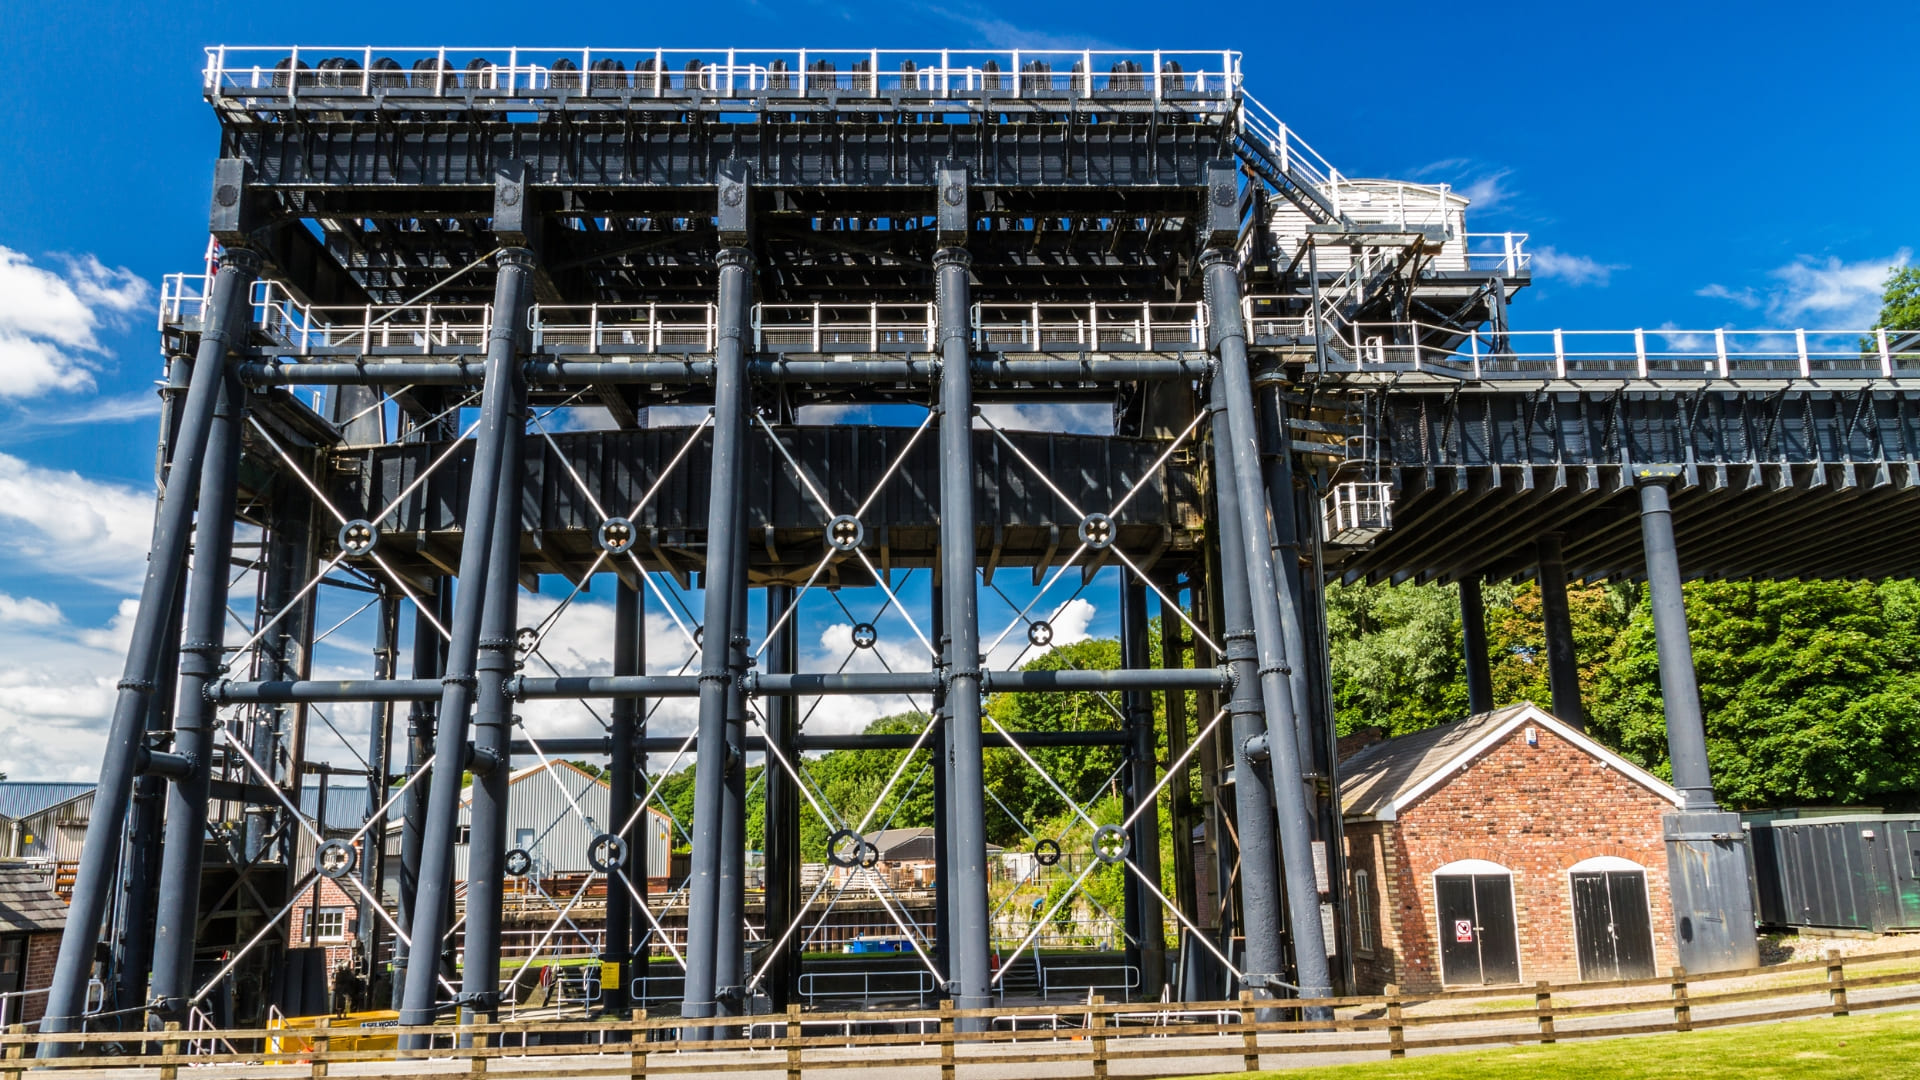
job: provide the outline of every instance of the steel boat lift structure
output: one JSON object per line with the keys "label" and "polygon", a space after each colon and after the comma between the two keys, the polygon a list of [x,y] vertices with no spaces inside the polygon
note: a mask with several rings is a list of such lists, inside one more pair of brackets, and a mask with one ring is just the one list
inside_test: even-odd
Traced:
{"label": "steel boat lift structure", "polygon": [[[1463,200],[1442,188],[1348,179],[1245,93],[1238,52],[215,48],[202,87],[221,124],[207,273],[169,279],[160,322],[168,366],[155,537],[44,1031],[192,1020],[285,944],[284,918],[325,878],[359,897],[363,967],[389,954],[403,1024],[502,1009],[502,887],[527,866],[505,835],[506,784],[517,763],[604,754],[615,820],[585,826],[608,897],[604,959],[641,977],[661,940],[633,830],[655,770],[692,758],[696,781],[685,938],[664,937],[689,1017],[734,1016],[792,999],[800,968],[800,815],[832,825],[837,865],[868,859],[874,812],[821,805],[804,781],[806,752],[904,741],[804,731],[804,702],[834,695],[894,695],[935,718],[907,747],[932,756],[941,849],[937,932],[895,922],[957,1007],[985,1006],[1005,969],[990,937],[983,753],[1041,745],[982,716],[990,692],[1101,693],[1116,726],[1053,740],[1123,748],[1125,823],[1095,828],[1086,865],[1124,868],[1129,959],[1150,989],[1168,981],[1165,935],[1260,997],[1323,996],[1346,981],[1346,916],[1322,591],[1331,578],[1460,581],[1471,609],[1483,576],[1646,577],[1652,590],[1676,783],[1688,805],[1668,823],[1682,961],[1697,971],[1751,964],[1754,948],[1737,818],[1715,808],[1679,588],[1676,521],[1694,574],[1914,572],[1914,557],[1891,542],[1915,506],[1913,343],[1882,333],[1529,335],[1509,328],[1507,303],[1529,281],[1524,236],[1467,234]],[[887,631],[917,651],[911,670],[798,671],[809,591],[882,595]],[[341,702],[371,708],[366,824],[344,836],[318,827],[297,795],[320,763],[307,728]],[[1045,649],[1061,602],[1120,571],[1121,671],[1032,671],[987,663],[1007,640]],[[333,594],[360,596],[378,628],[369,678],[314,681],[317,608]],[[581,591],[614,588],[613,658],[605,670],[563,674],[541,647]],[[766,935],[746,939],[744,776],[748,753],[766,760]],[[1874,504],[1888,542],[1815,566],[1792,537],[1839,504]],[[1176,896],[1163,894],[1158,842],[1163,793],[1178,837],[1204,825],[1227,915],[1202,927],[1190,850],[1176,844]],[[1012,430],[994,406],[1110,405],[1112,434]],[[536,704],[581,701],[606,730],[583,740],[538,730]],[[1010,567],[1034,577],[1003,631],[982,618]],[[674,621],[686,661],[644,655],[648,609]],[[648,731],[650,710],[676,699],[697,711],[691,732]],[[1568,648],[1554,652],[1556,711],[1579,716]],[[1476,707],[1491,707],[1476,616],[1466,618]],[[388,818],[401,822],[400,866],[383,867]],[[931,602],[902,602],[912,573],[932,576]],[[460,833],[460,771],[472,773],[470,834]],[[854,626],[851,650],[873,647],[879,614]],[[1148,656],[1148,613],[1158,608],[1164,655]],[[469,872],[455,905],[455,847],[466,843]],[[457,970],[430,947],[464,937]]]}

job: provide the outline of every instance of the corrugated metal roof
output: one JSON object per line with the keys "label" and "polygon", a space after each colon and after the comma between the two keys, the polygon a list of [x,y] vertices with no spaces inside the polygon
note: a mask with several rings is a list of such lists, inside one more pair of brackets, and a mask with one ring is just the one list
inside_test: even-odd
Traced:
{"label": "corrugated metal roof", "polygon": [[[327,784],[326,825],[329,829],[357,830],[363,823],[368,809],[368,791],[363,777],[330,777]],[[309,776],[303,783],[299,805],[301,812],[310,818],[316,813],[319,803],[320,779]]]}
{"label": "corrugated metal roof", "polygon": [[68,906],[53,893],[50,872],[38,867],[0,866],[0,932],[57,931],[65,926]]}
{"label": "corrugated metal roof", "polygon": [[18,820],[95,790],[96,785],[87,783],[16,781],[0,781],[0,816]]}

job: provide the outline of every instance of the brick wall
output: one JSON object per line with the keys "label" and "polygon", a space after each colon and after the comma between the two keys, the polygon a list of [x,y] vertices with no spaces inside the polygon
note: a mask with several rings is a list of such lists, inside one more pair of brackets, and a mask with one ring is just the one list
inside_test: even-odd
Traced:
{"label": "brick wall", "polygon": [[[318,944],[326,950],[329,972],[352,962],[354,945],[357,939],[360,895],[358,891],[328,878],[318,878],[317,882],[318,906],[322,910],[332,908],[344,909],[344,938],[332,940],[322,939]],[[289,916],[291,945],[297,949],[308,945],[308,922],[315,912],[315,894],[310,892]]]}
{"label": "brick wall", "polygon": [[1387,822],[1355,822],[1347,828],[1350,870],[1369,870],[1377,942],[1372,957],[1356,953],[1357,990],[1373,993],[1390,982],[1414,992],[1441,987],[1432,873],[1442,865],[1462,859],[1483,859],[1505,866],[1512,874],[1522,982],[1579,980],[1568,868],[1594,856],[1617,856],[1645,868],[1657,972],[1675,964],[1662,817],[1673,805],[1541,725],[1536,727],[1539,746],[1527,746],[1525,724]]}
{"label": "brick wall", "polygon": [[[23,990],[44,990],[51,985],[61,937],[59,932],[30,934],[27,946]],[[12,1022],[33,1023],[44,1015],[47,998],[45,994],[33,994],[25,998],[22,1014]]]}

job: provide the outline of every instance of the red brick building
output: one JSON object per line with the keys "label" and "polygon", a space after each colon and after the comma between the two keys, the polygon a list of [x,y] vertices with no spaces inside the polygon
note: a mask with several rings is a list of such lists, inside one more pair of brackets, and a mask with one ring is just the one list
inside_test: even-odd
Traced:
{"label": "red brick building", "polygon": [[1368,746],[1341,763],[1357,991],[1368,994],[1393,983],[1405,990],[1428,991],[1448,987],[1629,978],[1665,971],[1675,962],[1661,817],[1678,807],[1673,788],[1528,702]]}
{"label": "red brick building", "polygon": [[31,1023],[43,1017],[46,1000],[45,989],[50,985],[62,931],[66,923],[67,905],[55,894],[51,867],[43,864],[0,864],[0,1024]]}

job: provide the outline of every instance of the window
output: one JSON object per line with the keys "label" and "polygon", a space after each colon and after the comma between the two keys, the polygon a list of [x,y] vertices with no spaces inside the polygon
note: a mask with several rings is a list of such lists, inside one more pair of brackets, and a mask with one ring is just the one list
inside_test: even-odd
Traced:
{"label": "window", "polygon": [[319,908],[314,914],[314,930],[317,940],[324,942],[336,942],[346,940],[346,910],[341,907]]}
{"label": "window", "polygon": [[535,843],[536,834],[534,829],[528,828],[516,829],[514,847],[529,852]]}
{"label": "window", "polygon": [[1356,923],[1357,951],[1370,954],[1374,949],[1373,906],[1369,871],[1361,869],[1354,872],[1354,892]]}
{"label": "window", "polygon": [[456,844],[461,845],[466,845],[470,844],[471,825],[467,824],[463,824],[458,827],[456,840]]}

